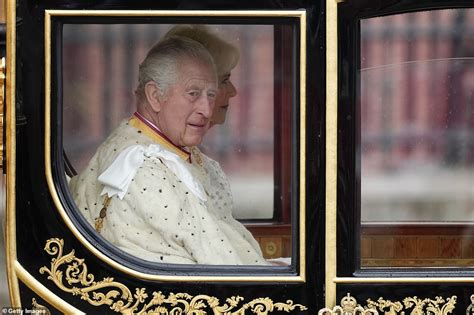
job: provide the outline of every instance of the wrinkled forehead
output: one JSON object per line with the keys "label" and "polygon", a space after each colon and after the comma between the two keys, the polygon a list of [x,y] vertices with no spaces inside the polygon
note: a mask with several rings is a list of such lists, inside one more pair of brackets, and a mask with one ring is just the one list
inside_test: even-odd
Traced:
{"label": "wrinkled forehead", "polygon": [[198,77],[210,81],[217,81],[217,74],[216,69],[214,64],[207,61],[195,58],[193,59],[186,58],[179,61],[177,69],[178,71],[178,76],[181,80],[185,80],[190,77]]}
{"label": "wrinkled forehead", "polygon": [[199,60],[185,60],[179,64],[178,69],[178,79],[177,83],[187,88],[194,86],[198,88],[203,89],[216,88],[217,84],[217,75],[215,69],[213,65]]}

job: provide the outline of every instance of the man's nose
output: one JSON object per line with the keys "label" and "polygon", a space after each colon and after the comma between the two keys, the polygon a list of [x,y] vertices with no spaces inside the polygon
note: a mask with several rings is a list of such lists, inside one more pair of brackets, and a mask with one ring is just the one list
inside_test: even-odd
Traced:
{"label": "man's nose", "polygon": [[199,107],[198,109],[199,113],[203,115],[204,117],[209,118],[211,117],[213,110],[215,101],[214,98],[210,97],[206,95],[202,95],[199,103]]}

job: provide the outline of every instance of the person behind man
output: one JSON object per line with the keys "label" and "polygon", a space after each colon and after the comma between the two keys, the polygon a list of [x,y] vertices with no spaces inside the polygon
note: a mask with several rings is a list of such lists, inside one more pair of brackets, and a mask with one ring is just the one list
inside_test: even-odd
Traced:
{"label": "person behind man", "polygon": [[[184,25],[180,24],[173,27],[166,33],[165,38],[176,36],[181,36],[189,38],[202,44],[210,53],[216,65],[218,84],[218,88],[213,113],[211,118],[210,127],[223,124],[231,104],[230,99],[237,95],[237,90],[231,80],[231,73],[238,63],[240,58],[240,53],[236,46],[222,38],[209,27],[204,25]],[[222,170],[217,162],[202,154],[198,147],[192,147],[191,150],[194,157],[199,158],[203,161],[203,167],[210,170],[210,183],[211,187],[221,187],[220,194],[216,195],[210,194],[211,200],[218,209],[222,209],[233,210],[233,200],[229,182],[226,175]],[[267,260],[273,265],[285,266],[291,264],[291,258],[277,258]]]}
{"label": "person behind man", "polygon": [[[218,84],[218,88],[213,113],[211,119],[210,127],[223,124],[231,104],[230,99],[237,95],[237,90],[231,80],[231,73],[238,63],[240,58],[240,53],[236,46],[222,38],[209,27],[204,25],[176,25],[166,33],[165,38],[176,36],[181,36],[189,38],[202,44],[210,53],[216,65]],[[216,195],[210,194],[211,200],[218,209],[233,210],[233,200],[229,181],[217,162],[202,154],[198,147],[192,147],[191,150],[194,156],[203,160],[203,168],[214,171],[209,171],[211,187],[221,187],[220,194]],[[279,258],[267,260],[273,265],[285,266],[291,264],[291,258]]]}
{"label": "person behind man", "polygon": [[[230,43],[222,39],[208,27],[204,25],[176,25],[165,34],[164,38],[169,38],[175,36],[180,36],[192,39],[203,45],[208,51],[212,57],[216,66],[217,74],[217,91],[214,109],[210,121],[210,127],[225,123],[226,114],[229,107],[229,100],[238,93],[230,80],[231,71],[238,63],[240,56],[238,49]],[[233,211],[233,201],[231,189],[227,177],[217,162],[203,154],[197,146],[189,148],[194,157],[201,160],[203,166],[209,173],[210,186],[219,188],[210,193],[210,200],[214,203],[214,207],[222,211]]]}
{"label": "person behind man", "polygon": [[[183,37],[171,36],[161,41],[150,50],[139,69],[139,84],[136,92],[137,110],[132,117],[117,128],[98,149],[85,171],[70,180],[70,187],[79,210],[103,237],[119,248],[137,257],[151,261],[167,263],[242,265],[240,264],[267,264],[263,258],[258,244],[247,230],[232,217],[230,207],[220,201],[230,193],[225,187],[226,182],[219,179],[221,171],[217,164],[202,154],[194,156],[191,149],[200,143],[209,127],[217,92],[215,65],[207,50],[199,42]],[[211,174],[215,177],[211,182]]]}
{"label": "person behind man", "polygon": [[231,80],[231,72],[238,64],[240,57],[239,49],[232,44],[221,38],[208,27],[204,25],[176,25],[166,33],[165,38],[176,36],[186,37],[201,43],[210,53],[215,63],[218,77],[218,91],[216,98],[214,110],[211,119],[211,123],[210,127],[224,123],[230,104],[229,100],[237,95],[237,91]]}

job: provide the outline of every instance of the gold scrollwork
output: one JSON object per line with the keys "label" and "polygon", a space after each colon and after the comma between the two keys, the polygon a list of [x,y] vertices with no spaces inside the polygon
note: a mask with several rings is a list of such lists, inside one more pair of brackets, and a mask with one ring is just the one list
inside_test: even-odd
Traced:
{"label": "gold scrollwork", "polygon": [[357,303],[357,300],[348,293],[346,296],[341,299],[341,303],[332,309],[328,308],[324,308],[318,311],[318,315],[329,315],[333,314],[344,315],[378,315],[379,313],[374,309],[366,309]]}
{"label": "gold scrollwork", "polygon": [[263,315],[270,313],[275,310],[289,312],[298,309],[302,311],[308,309],[300,304],[294,304],[293,300],[288,300],[284,303],[280,302],[275,303],[268,297],[254,299],[238,308],[244,297],[234,296],[226,299],[226,303],[222,305],[215,296],[201,295],[193,296],[186,293],[171,293],[167,296],[160,291],[151,293],[151,300],[145,288],[136,288],[134,293],[126,286],[109,277],[99,281],[94,280],[94,275],[88,272],[87,266],[82,259],[75,257],[75,250],[63,255],[64,240],[57,238],[52,238],[47,241],[44,249],[48,254],[53,256],[50,268],[44,266],[39,269],[41,274],[48,273],[48,279],[53,281],[61,290],[78,296],[82,299],[95,306],[109,305],[111,310],[125,314],[147,314],[151,313],[164,314],[206,314],[206,308],[210,308],[215,315],[224,314],[245,315],[247,310]]}
{"label": "gold scrollwork", "polygon": [[466,310],[466,315],[473,315],[474,313],[474,294],[470,296],[471,303]]}
{"label": "gold scrollwork", "polygon": [[[402,303],[398,301],[394,302],[385,299],[381,297],[375,302],[370,299],[367,300],[367,305],[363,307],[357,303],[357,300],[348,293],[341,301],[341,306],[335,306],[332,310],[328,308],[321,309],[318,313],[318,315],[328,315],[332,314],[349,315],[364,315],[369,314],[378,315],[379,311],[386,315],[394,315],[399,314],[404,315],[406,311],[411,315],[421,315],[425,314],[434,315],[446,315],[450,313],[454,310],[457,298],[456,295],[446,299],[446,300],[439,296],[434,299],[421,299],[416,296],[403,299]],[[474,304],[474,295],[471,298]]]}
{"label": "gold scrollwork", "polygon": [[[416,296],[403,299],[403,304],[399,302],[394,302],[380,298],[376,302],[369,299],[367,301],[367,308],[378,309],[388,315],[392,315],[399,314],[400,310],[402,315],[406,313],[404,312],[410,310],[410,315],[421,315],[425,314],[436,315],[446,315],[450,313],[454,310],[457,298],[456,295],[446,299],[439,296],[435,297],[435,300],[427,298],[421,299]],[[404,309],[405,307],[405,311],[401,311]]]}

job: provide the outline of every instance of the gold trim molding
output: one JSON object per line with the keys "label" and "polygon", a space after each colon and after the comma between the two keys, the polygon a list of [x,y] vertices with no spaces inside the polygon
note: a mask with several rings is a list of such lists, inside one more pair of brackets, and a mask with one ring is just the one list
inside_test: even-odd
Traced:
{"label": "gold trim molding", "polygon": [[15,97],[16,85],[16,0],[6,0],[5,4],[6,8],[6,69],[7,77],[5,83],[5,147],[6,191],[5,241],[6,267],[11,307],[21,307],[20,294],[18,279],[15,273],[14,266],[17,259],[16,242],[16,212],[15,208],[16,200],[15,192],[16,182],[16,121],[15,107],[16,101]]}
{"label": "gold trim molding", "polygon": [[5,59],[3,56],[0,60],[0,167],[3,167],[4,144],[3,141],[4,118],[3,113],[4,113],[5,85],[5,78],[6,80],[5,72],[6,66]]}
{"label": "gold trim molding", "polygon": [[42,266],[39,271],[42,274],[48,274],[48,279],[53,281],[60,290],[77,296],[94,306],[108,305],[111,310],[125,314],[145,314],[149,313],[168,314],[206,314],[206,309],[211,310],[213,315],[228,314],[245,315],[247,311],[264,315],[276,311],[283,311],[289,313],[295,310],[305,311],[308,308],[300,304],[295,304],[291,299],[284,302],[274,302],[269,297],[257,298],[238,307],[240,303],[244,301],[244,297],[234,296],[226,299],[224,304],[220,305],[219,298],[202,294],[195,296],[185,293],[169,293],[167,296],[160,291],[149,294],[145,288],[135,288],[134,294],[125,284],[115,281],[111,276],[95,282],[95,276],[88,272],[88,268],[83,259],[77,258],[74,250],[63,255],[64,239],[52,238],[47,241],[44,249],[49,255],[53,256],[50,267]]}
{"label": "gold trim molding", "polygon": [[[357,303],[357,300],[348,293],[345,297],[341,299],[341,303],[332,309],[328,308],[324,308],[319,311],[318,315],[342,314],[347,315],[366,315],[370,314],[375,315],[381,314],[388,315],[395,315],[399,314],[403,315],[407,313],[415,315],[421,315],[425,314],[436,315],[446,315],[451,313],[455,308],[457,297],[455,296],[445,299],[439,296],[434,299],[425,298],[421,299],[416,296],[404,298],[402,302],[387,300],[381,297],[376,301],[369,299],[368,298],[366,306],[362,306]],[[471,301],[474,301],[474,294],[471,298]]]}
{"label": "gold trim molding", "polygon": [[326,105],[326,149],[325,153],[326,159],[325,180],[326,184],[325,199],[326,218],[325,225],[325,291],[325,305],[333,307],[336,303],[336,284],[331,280],[337,276],[337,194],[337,163],[338,139],[337,134],[338,98],[338,9],[336,1],[332,0],[326,0]]}

